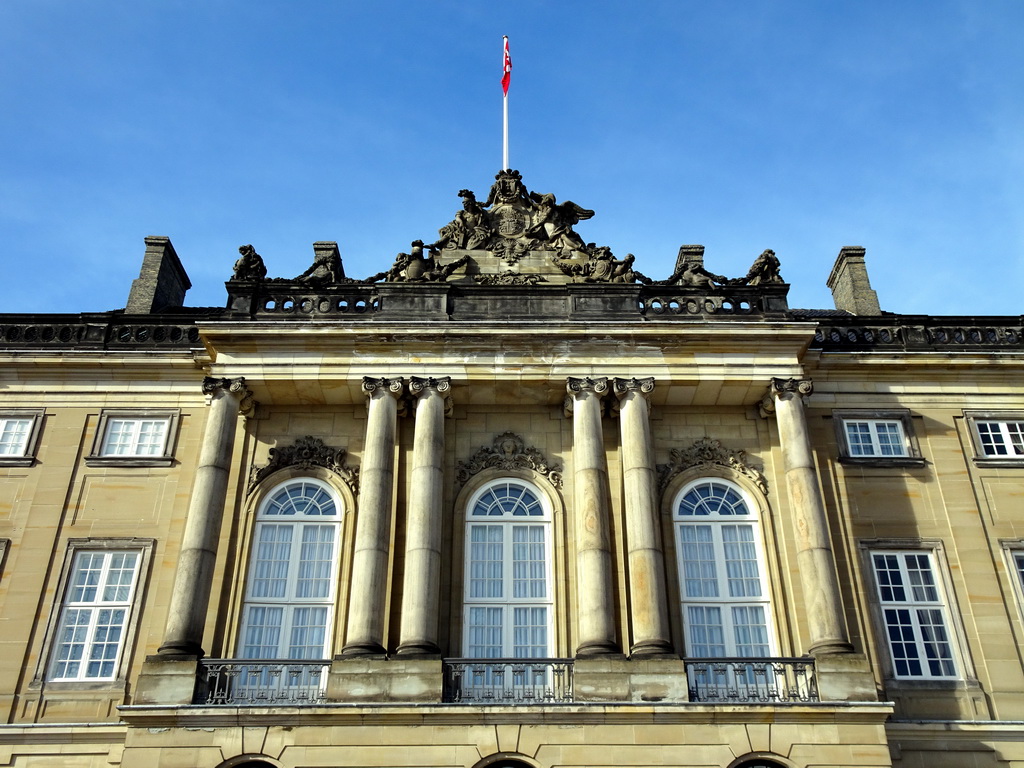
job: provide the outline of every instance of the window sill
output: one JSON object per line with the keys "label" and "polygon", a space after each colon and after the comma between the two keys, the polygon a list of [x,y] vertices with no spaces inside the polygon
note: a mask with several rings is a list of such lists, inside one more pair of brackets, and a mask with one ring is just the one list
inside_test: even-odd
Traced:
{"label": "window sill", "polygon": [[925,459],[921,457],[860,457],[840,456],[839,460],[841,464],[849,466],[876,467],[888,468],[903,467],[924,467],[926,463]]}
{"label": "window sill", "polygon": [[924,679],[894,678],[886,677],[883,685],[887,689],[907,691],[940,691],[963,690],[980,690],[981,686],[979,681],[975,679],[951,678],[947,679]]}
{"label": "window sill", "polygon": [[86,465],[92,467],[112,466],[119,467],[167,467],[173,465],[175,459],[171,456],[119,456],[115,457],[95,456],[88,456],[85,461]]}
{"label": "window sill", "polygon": [[1024,468],[1024,456],[1014,457],[987,457],[977,456],[972,459],[977,467],[1000,468]]}
{"label": "window sill", "polygon": [[29,467],[34,465],[36,460],[34,456],[4,456],[0,458],[0,467]]}

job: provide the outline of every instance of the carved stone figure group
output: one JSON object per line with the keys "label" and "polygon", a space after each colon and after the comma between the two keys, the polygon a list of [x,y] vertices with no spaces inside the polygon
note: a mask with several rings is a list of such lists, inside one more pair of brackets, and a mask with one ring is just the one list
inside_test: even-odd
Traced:
{"label": "carved stone figure group", "polygon": [[[654,281],[634,268],[635,256],[629,253],[623,260],[615,258],[610,248],[585,242],[573,228],[581,221],[592,218],[595,212],[570,201],[558,202],[554,194],[528,192],[518,170],[499,171],[483,205],[469,189],[459,190],[463,208],[440,230],[434,243],[413,240],[409,253],[399,253],[390,268],[362,280],[347,279],[336,243],[314,243],[315,255],[313,264],[293,281],[321,285],[386,282],[443,283],[472,259],[468,253],[449,260],[441,257],[445,251],[487,251],[510,266],[531,252],[548,252],[550,263],[575,283],[642,283],[704,289],[717,287],[783,284],[779,261],[772,249],[760,253],[745,277],[730,279],[704,269],[702,246],[683,246],[674,273],[664,281]],[[267,268],[252,245],[243,245],[234,266],[232,281],[255,282],[266,280]],[[533,285],[541,278],[523,279],[486,274],[474,276],[477,283],[492,285]]]}

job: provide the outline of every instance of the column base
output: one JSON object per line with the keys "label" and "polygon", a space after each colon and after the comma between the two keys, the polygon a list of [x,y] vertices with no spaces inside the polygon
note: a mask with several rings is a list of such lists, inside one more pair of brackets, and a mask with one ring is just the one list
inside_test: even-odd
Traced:
{"label": "column base", "polygon": [[625,655],[617,645],[611,642],[604,641],[602,642],[594,642],[581,645],[577,648],[576,654],[576,658],[613,657],[624,659]]}
{"label": "column base", "polygon": [[395,656],[429,658],[441,658],[440,648],[436,644],[428,642],[412,642],[401,644],[396,651]]}
{"label": "column base", "polygon": [[678,656],[669,642],[661,640],[653,640],[651,641],[644,641],[633,645],[630,651],[630,658],[678,658]]}
{"label": "column base", "polygon": [[387,653],[385,648],[379,644],[375,643],[366,642],[364,643],[353,643],[345,645],[341,653],[343,657],[362,656],[373,656],[386,657]]}
{"label": "column base", "polygon": [[852,643],[843,639],[833,638],[821,640],[812,645],[808,650],[809,655],[816,657],[837,654],[845,654],[852,653],[854,649]]}
{"label": "column base", "polygon": [[186,641],[180,642],[168,642],[160,646],[155,657],[150,657],[156,660],[185,660],[190,659],[194,660],[204,658],[205,652],[199,644]]}
{"label": "column base", "polygon": [[151,705],[191,705],[197,686],[198,660],[195,656],[178,658],[159,655],[147,656],[137,680],[132,703]]}

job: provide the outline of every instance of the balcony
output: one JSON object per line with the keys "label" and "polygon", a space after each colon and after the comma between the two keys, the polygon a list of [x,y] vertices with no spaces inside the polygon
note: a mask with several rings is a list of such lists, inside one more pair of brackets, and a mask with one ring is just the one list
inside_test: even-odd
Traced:
{"label": "balcony", "polygon": [[209,706],[287,706],[320,704],[324,702],[327,676],[331,663],[328,659],[314,661],[205,659],[200,661],[194,703]]}
{"label": "balcony", "polygon": [[690,702],[715,704],[782,703],[805,703],[819,700],[813,658],[719,658],[715,659],[690,659],[685,662]]}
{"label": "balcony", "polygon": [[442,702],[484,705],[537,705],[573,702],[573,659],[446,659],[443,663],[443,679]]}

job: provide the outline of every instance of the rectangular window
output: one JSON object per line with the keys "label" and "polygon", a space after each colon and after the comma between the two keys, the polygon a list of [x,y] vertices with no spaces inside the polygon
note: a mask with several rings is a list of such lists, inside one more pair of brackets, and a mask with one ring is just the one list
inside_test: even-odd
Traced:
{"label": "rectangular window", "polygon": [[950,625],[932,553],[919,551],[875,551],[870,554],[888,647],[895,677],[906,679],[950,679],[958,676]]}
{"label": "rectangular window", "polygon": [[34,461],[43,415],[43,409],[20,410],[0,411],[0,466],[7,465],[30,466]]}
{"label": "rectangular window", "polygon": [[89,465],[111,464],[133,466],[169,465],[173,461],[172,450],[178,415],[177,411],[102,411],[91,455],[86,459]]}
{"label": "rectangular window", "polygon": [[850,457],[904,457],[908,455],[905,439],[901,422],[896,420],[843,420]]}
{"label": "rectangular window", "polygon": [[977,420],[975,424],[981,453],[985,456],[995,458],[1001,457],[1020,458],[1024,457],[1024,421],[1011,421]]}
{"label": "rectangular window", "polygon": [[138,551],[105,550],[101,551],[79,550],[74,557],[55,636],[49,677],[53,681],[111,680],[116,678],[135,597],[142,554]]}
{"label": "rectangular window", "polygon": [[912,419],[908,410],[843,410],[833,412],[833,416],[840,457],[843,463],[883,466],[915,466],[924,464],[914,433]]}
{"label": "rectangular window", "polygon": [[162,456],[166,439],[168,424],[168,419],[134,419],[118,418],[109,419],[101,450],[101,456]]}

